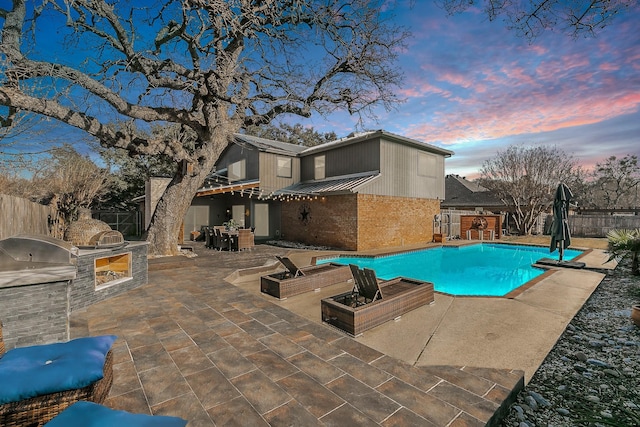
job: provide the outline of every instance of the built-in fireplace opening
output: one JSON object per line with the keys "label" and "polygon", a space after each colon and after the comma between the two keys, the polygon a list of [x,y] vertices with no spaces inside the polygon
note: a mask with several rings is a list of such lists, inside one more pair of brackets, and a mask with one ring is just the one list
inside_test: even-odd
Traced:
{"label": "built-in fireplace opening", "polygon": [[126,252],[126,253],[105,257],[96,258],[94,270],[95,274],[95,289],[101,289],[132,279],[132,272],[131,261],[132,259],[131,252]]}

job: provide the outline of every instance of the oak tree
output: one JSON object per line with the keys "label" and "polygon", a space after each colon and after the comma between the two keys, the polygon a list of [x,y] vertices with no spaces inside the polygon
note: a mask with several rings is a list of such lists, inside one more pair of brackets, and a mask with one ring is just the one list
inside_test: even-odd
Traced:
{"label": "oak tree", "polygon": [[481,171],[481,184],[493,191],[510,209],[517,228],[520,234],[525,235],[531,234],[532,229],[541,213],[548,211],[553,201],[555,191],[559,183],[570,181],[574,174],[577,164],[574,158],[557,147],[543,146],[525,146],[511,145],[502,151],[498,151],[495,157],[484,162]]}
{"label": "oak tree", "polygon": [[[0,5],[0,105],[1,125],[10,126],[15,115],[30,112],[57,120],[92,135],[105,147],[119,147],[134,155],[161,155],[190,165],[175,172],[152,217],[148,235],[151,253],[176,254],[180,226],[192,199],[233,134],[247,127],[264,124],[286,115],[309,117],[315,112],[325,114],[342,108],[362,118],[379,106],[389,108],[399,101],[394,91],[402,76],[393,63],[409,33],[393,22],[388,2],[377,0],[13,0]],[[168,133],[139,132],[146,125],[173,125]]]}

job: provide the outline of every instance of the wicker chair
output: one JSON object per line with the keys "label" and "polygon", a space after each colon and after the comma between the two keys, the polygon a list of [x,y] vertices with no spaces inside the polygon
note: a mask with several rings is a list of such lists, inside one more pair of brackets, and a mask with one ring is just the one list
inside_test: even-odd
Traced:
{"label": "wicker chair", "polygon": [[[107,354],[103,370],[103,378],[85,387],[77,389],[57,392],[26,399],[16,402],[11,402],[0,405],[0,427],[41,427],[73,403],[83,400],[99,403],[104,402],[111,388],[113,381],[113,360],[112,349]],[[0,359],[5,353],[5,347],[2,334],[2,325],[0,321]]]}
{"label": "wicker chair", "polygon": [[311,291],[324,287],[339,283],[345,283],[351,281],[352,277],[348,266],[334,263],[310,266],[302,268],[298,268],[289,258],[276,256],[279,262],[288,269],[287,271],[270,274],[261,277],[261,291],[265,293],[281,299]]}
{"label": "wicker chair", "polygon": [[224,236],[221,229],[216,226],[215,228],[214,226],[214,248],[220,251],[224,250],[225,249],[229,249],[229,241],[230,243],[228,236]]}
{"label": "wicker chair", "polygon": [[239,229],[237,239],[237,247],[238,251],[246,249],[253,249],[254,245],[254,236],[253,232],[249,229]]}
{"label": "wicker chair", "polygon": [[352,291],[326,298],[321,300],[322,321],[344,331],[353,336],[361,335],[364,331],[380,325],[401,315],[424,305],[434,303],[434,289],[432,283],[403,277],[398,277],[384,281],[377,280],[374,270],[366,269],[362,270],[355,266],[350,266],[354,279],[354,287]]}

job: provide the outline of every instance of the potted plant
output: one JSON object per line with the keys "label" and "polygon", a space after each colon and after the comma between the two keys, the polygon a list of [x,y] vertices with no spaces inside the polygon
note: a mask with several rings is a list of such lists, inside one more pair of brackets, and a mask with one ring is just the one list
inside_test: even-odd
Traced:
{"label": "potted plant", "polygon": [[[612,230],[607,234],[608,244],[607,252],[610,254],[609,261],[615,259],[619,261],[627,257],[631,257],[631,271],[633,275],[640,276],[640,265],[639,261],[640,253],[640,229],[629,230],[623,229],[618,230]],[[635,324],[640,328],[640,303],[636,303],[632,305],[631,316]]]}
{"label": "potted plant", "polygon": [[225,226],[227,230],[227,231],[231,231],[235,230],[239,227],[239,223],[234,220],[235,219],[231,219],[228,221],[223,223],[223,226]]}

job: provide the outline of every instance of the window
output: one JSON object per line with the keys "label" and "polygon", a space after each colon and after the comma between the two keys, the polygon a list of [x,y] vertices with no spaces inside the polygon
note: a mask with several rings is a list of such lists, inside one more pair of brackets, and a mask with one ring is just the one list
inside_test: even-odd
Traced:
{"label": "window", "polygon": [[285,157],[277,157],[277,176],[279,177],[292,178],[292,159]]}
{"label": "window", "polygon": [[321,156],[316,156],[314,159],[314,179],[318,180],[320,179],[324,179],[325,177],[325,156],[323,155]]}
{"label": "window", "polygon": [[245,161],[244,159],[237,162],[228,165],[228,178],[230,182],[245,179],[246,175],[245,165]]}
{"label": "window", "polygon": [[436,157],[427,153],[419,152],[418,155],[417,176],[436,177]]}

